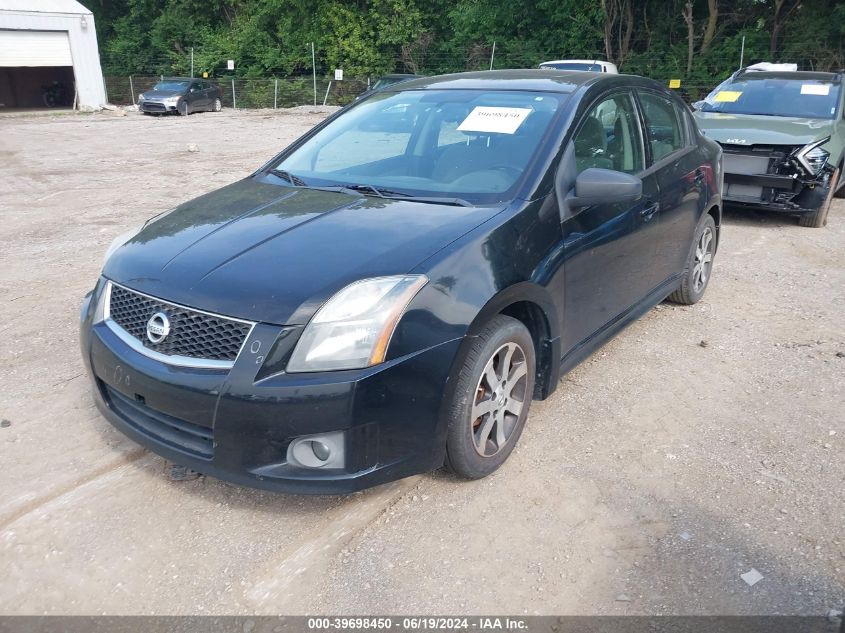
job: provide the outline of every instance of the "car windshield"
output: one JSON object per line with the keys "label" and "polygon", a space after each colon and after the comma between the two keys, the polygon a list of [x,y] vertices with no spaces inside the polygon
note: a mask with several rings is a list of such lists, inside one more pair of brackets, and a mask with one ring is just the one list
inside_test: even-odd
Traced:
{"label": "car windshield", "polygon": [[409,90],[396,93],[378,93],[356,105],[317,133],[274,167],[278,172],[286,172],[293,184],[308,186],[358,186],[364,193],[389,195],[458,198],[478,205],[510,199],[545,135],[565,95],[516,91],[493,92],[470,90]]}
{"label": "car windshield", "polygon": [[826,119],[831,119],[835,117],[841,87],[839,83],[816,79],[763,76],[756,76],[752,73],[748,73],[738,78],[726,80],[707,96],[700,109],[705,112]]}
{"label": "car windshield", "polygon": [[599,64],[581,63],[545,63],[540,66],[541,68],[563,70],[583,71],[596,72],[601,72],[602,68]]}
{"label": "car windshield", "polygon": [[161,81],[154,86],[153,91],[181,91],[185,90],[188,86],[190,82],[184,81]]}

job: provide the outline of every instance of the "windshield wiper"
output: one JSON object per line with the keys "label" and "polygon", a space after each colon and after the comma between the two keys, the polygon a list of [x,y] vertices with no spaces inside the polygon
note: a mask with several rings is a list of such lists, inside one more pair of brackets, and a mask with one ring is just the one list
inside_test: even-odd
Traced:
{"label": "windshield wiper", "polygon": [[304,187],[307,186],[304,180],[293,174],[287,171],[278,169],[271,169],[270,173],[289,182],[292,185],[300,187]]}
{"label": "windshield wiper", "polygon": [[367,192],[371,192],[374,196],[385,198],[389,196],[404,196],[408,195],[401,192],[378,188],[372,185],[364,184],[350,184],[345,186],[350,189],[364,193]]}
{"label": "windshield wiper", "polygon": [[404,201],[413,202],[439,204],[443,205],[467,207],[472,207],[476,206],[464,199],[455,197],[439,197],[417,196],[407,196],[399,198]]}
{"label": "windshield wiper", "polygon": [[363,194],[349,187],[343,186],[319,186],[309,185],[301,178],[285,170],[273,169],[268,172],[288,182],[294,187],[320,191],[337,192],[352,195],[360,198]]}
{"label": "windshield wiper", "polygon": [[377,187],[367,184],[349,184],[345,188],[364,193],[368,191],[376,196],[387,199],[397,199],[413,202],[441,204],[455,206],[473,207],[473,204],[463,199],[455,197],[443,197],[415,196],[404,192],[383,188]]}

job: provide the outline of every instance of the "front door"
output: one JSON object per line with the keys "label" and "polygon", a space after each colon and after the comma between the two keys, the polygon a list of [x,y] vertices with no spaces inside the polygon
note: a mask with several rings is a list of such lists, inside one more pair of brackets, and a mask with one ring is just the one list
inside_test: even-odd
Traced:
{"label": "front door", "polygon": [[192,82],[190,86],[187,98],[190,108],[193,111],[199,110],[205,108],[205,97],[199,82]]}
{"label": "front door", "polygon": [[657,178],[644,172],[646,160],[642,132],[633,98],[629,93],[616,93],[599,99],[582,120],[573,141],[577,173],[592,167],[625,172],[643,177],[643,197],[635,203],[598,204],[576,210],[571,216],[563,218],[564,278],[564,314],[562,349],[564,356],[585,344],[592,336],[622,317],[646,297],[653,281],[654,238],[659,218]]}

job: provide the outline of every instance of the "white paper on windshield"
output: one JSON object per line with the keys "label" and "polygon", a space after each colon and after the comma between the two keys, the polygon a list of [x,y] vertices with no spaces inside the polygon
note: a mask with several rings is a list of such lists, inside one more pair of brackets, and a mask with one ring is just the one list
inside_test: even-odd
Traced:
{"label": "white paper on windshield", "polygon": [[467,132],[480,132],[510,134],[514,134],[533,110],[529,108],[495,107],[476,106],[472,111],[457,128],[458,131]]}
{"label": "white paper on windshield", "polygon": [[829,95],[830,88],[830,84],[802,84],[801,89],[801,94],[812,95],[825,96]]}

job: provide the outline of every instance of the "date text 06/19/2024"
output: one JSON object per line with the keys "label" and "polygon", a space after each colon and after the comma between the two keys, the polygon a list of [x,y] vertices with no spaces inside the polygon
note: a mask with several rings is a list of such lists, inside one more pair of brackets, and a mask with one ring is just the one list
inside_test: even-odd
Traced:
{"label": "date text 06/19/2024", "polygon": [[429,616],[397,618],[385,617],[362,617],[316,617],[308,618],[308,630],[315,631],[353,631],[366,630],[427,631],[510,630],[514,631],[527,630],[527,621],[518,618],[502,617],[439,617]]}

